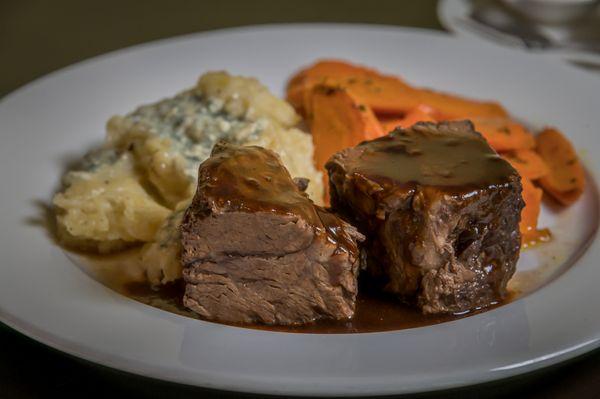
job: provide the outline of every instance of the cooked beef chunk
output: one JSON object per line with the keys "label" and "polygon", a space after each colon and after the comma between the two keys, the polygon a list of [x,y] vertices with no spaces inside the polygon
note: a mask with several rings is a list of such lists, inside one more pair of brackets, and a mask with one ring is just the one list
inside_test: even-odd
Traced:
{"label": "cooked beef chunk", "polygon": [[181,227],[183,248],[182,257],[186,287],[184,301],[185,306],[207,319],[233,323],[299,324],[321,319],[345,319],[353,316],[355,305],[359,259],[357,242],[364,239],[352,226],[314,204],[291,177],[274,152],[258,147],[242,147],[219,143],[213,149],[211,157],[200,166],[197,191],[192,203],[185,213]]}
{"label": "cooked beef chunk", "polygon": [[369,274],[381,282],[384,289],[420,306],[424,313],[460,312],[490,305],[505,296],[507,283],[514,273],[520,250],[519,220],[522,207],[520,176],[510,165],[491,149],[481,135],[474,131],[471,122],[419,123],[406,130],[398,129],[386,136],[363,143],[335,154],[326,165],[329,175],[332,208],[348,216],[368,238],[367,246]]}

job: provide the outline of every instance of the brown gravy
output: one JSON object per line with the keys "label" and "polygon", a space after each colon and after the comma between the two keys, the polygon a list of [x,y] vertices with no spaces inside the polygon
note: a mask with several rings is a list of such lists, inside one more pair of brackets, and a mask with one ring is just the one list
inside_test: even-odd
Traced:
{"label": "brown gravy", "polygon": [[369,142],[365,142],[356,147],[359,152],[358,158],[352,162],[357,164],[350,168],[351,172],[359,175],[384,187],[388,185],[410,189],[417,185],[436,187],[451,194],[467,194],[475,190],[507,184],[518,175],[512,166],[498,155],[481,136],[474,132],[471,124],[467,122],[454,122],[450,123],[432,124],[424,123],[418,124],[407,130],[396,130],[388,135]]}
{"label": "brown gravy", "polygon": [[264,212],[298,217],[313,226],[317,234],[325,234],[328,240],[337,246],[338,250],[354,254],[358,252],[356,244],[346,231],[342,222],[339,218],[314,204],[291,177],[274,152],[253,146],[236,146],[219,141],[214,147],[210,158],[201,164],[199,174],[198,193],[188,211],[205,212],[206,205],[204,201],[208,202],[210,207],[233,212]]}
{"label": "brown gravy", "polygon": [[552,237],[552,234],[550,230],[546,228],[542,229],[538,229],[531,231],[525,232],[527,233],[522,234],[522,249],[530,248],[538,245],[543,243],[551,241]]}
{"label": "brown gravy", "polygon": [[[240,325],[235,325],[241,327],[272,331],[303,333],[361,333],[400,330],[426,326],[459,319],[484,311],[480,310],[458,315],[424,315],[418,310],[392,298],[361,290],[358,296],[355,315],[352,320],[332,321],[320,321],[304,325],[294,326]],[[183,283],[170,284],[155,290],[144,283],[131,283],[124,286],[123,294],[142,303],[188,317],[199,319],[197,315],[183,306],[182,300],[184,288]]]}
{"label": "brown gravy", "polygon": [[478,310],[461,314],[437,315],[424,315],[417,309],[401,302],[395,298],[360,289],[357,299],[355,314],[352,319],[339,321],[320,321],[309,324],[297,326],[252,326],[251,328],[274,331],[326,334],[331,333],[361,333],[390,331],[407,329],[427,326],[460,319],[484,311]]}
{"label": "brown gravy", "polygon": [[[358,293],[355,315],[352,320],[334,321],[320,321],[306,325],[292,326],[235,325],[240,327],[272,331],[299,333],[361,333],[399,330],[427,326],[459,319],[486,311],[492,308],[482,309],[456,315],[424,315],[418,310],[390,296],[368,290],[362,283]],[[101,256],[87,255],[69,256],[74,262],[96,279],[111,289],[139,302],[173,313],[191,318],[200,319],[197,314],[184,307],[182,301],[184,289],[183,281],[167,284],[157,289],[151,288],[145,280],[136,261],[139,250],[135,248],[118,254]]]}

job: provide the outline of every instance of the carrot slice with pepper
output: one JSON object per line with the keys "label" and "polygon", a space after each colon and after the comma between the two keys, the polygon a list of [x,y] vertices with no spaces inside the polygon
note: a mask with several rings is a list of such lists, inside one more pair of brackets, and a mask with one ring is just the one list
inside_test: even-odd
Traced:
{"label": "carrot slice with pepper", "polygon": [[364,104],[370,106],[375,113],[391,115],[402,115],[421,104],[425,104],[434,108],[438,117],[442,119],[454,119],[478,116],[483,117],[506,117],[507,113],[502,106],[494,102],[483,102],[452,95],[414,87],[395,76],[382,74],[375,70],[338,60],[321,60],[315,64],[297,73],[290,79],[287,89],[287,99],[298,111],[303,112],[304,98],[306,92],[316,85],[322,83],[326,80],[340,86],[349,88]]}
{"label": "carrot slice with pepper", "polygon": [[337,78],[337,81],[343,80],[343,76],[350,76],[358,74],[357,68],[349,64],[335,60],[328,60],[319,62],[307,68],[301,70],[294,75],[288,82],[286,92],[286,98],[289,103],[297,109],[302,109],[305,104],[305,100],[306,94],[310,92],[315,85],[325,83],[326,79]]}
{"label": "carrot slice with pepper", "polygon": [[540,184],[545,191],[563,205],[569,205],[573,203],[580,197],[584,190],[585,186],[585,173],[580,161],[572,145],[561,132],[553,128],[546,128],[536,137],[537,151],[546,162],[550,172],[539,180]]}
{"label": "carrot slice with pepper", "polygon": [[535,147],[535,138],[524,126],[512,120],[504,118],[471,118],[476,130],[484,136],[492,148],[499,152],[523,149],[531,149]]}
{"label": "carrot slice with pepper", "polygon": [[518,171],[521,176],[531,180],[536,180],[546,176],[549,172],[548,166],[547,166],[545,161],[541,158],[539,154],[532,150],[525,149],[521,150],[517,150],[501,154],[503,158],[510,162],[513,167]]}
{"label": "carrot slice with pepper", "polygon": [[417,93],[417,102],[427,105],[435,110],[435,118],[439,120],[462,119],[466,119],[474,117],[487,118],[503,118],[508,117],[508,113],[499,103],[490,101],[481,101],[459,96],[427,89],[419,89]]}
{"label": "carrot slice with pepper", "polygon": [[549,238],[550,234],[547,229],[541,230],[536,229],[540,212],[543,193],[541,189],[535,186],[529,179],[522,177],[521,181],[523,190],[522,191],[522,196],[525,206],[521,212],[521,220],[519,226],[522,238],[522,243],[526,246],[531,245],[539,241]]}
{"label": "carrot slice with pepper", "polygon": [[352,92],[341,87],[324,85],[314,86],[306,101],[309,109],[308,122],[312,135],[315,149],[314,156],[316,166],[320,170],[324,170],[324,165],[333,154],[345,148],[354,146],[365,140],[370,140],[385,135],[384,131],[370,108],[359,100]]}
{"label": "carrot slice with pepper", "polygon": [[420,121],[435,122],[436,120],[432,117],[433,110],[429,107],[424,105],[420,105],[406,113],[403,118],[398,118],[388,119],[381,117],[379,119],[385,133],[393,131],[396,127],[407,128],[411,126]]}
{"label": "carrot slice with pepper", "polygon": [[[326,81],[330,83],[349,88],[367,105],[374,109],[387,108],[389,103],[396,101],[395,97],[399,95],[403,97],[412,95],[414,89],[396,77],[380,75],[377,71],[364,67],[337,60],[322,60],[311,66],[300,71],[290,79],[287,89],[287,100],[296,108],[300,110],[304,104],[303,99],[306,92],[310,91],[313,87]],[[400,111],[395,113],[404,113]]]}

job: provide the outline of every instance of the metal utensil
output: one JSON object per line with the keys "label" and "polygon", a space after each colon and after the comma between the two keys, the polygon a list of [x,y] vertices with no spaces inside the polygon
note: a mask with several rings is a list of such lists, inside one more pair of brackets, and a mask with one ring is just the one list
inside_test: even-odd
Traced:
{"label": "metal utensil", "polygon": [[495,34],[495,38],[506,42],[512,37],[512,43],[520,45],[533,50],[564,49],[569,49],[600,53],[600,43],[595,43],[571,41],[564,41],[559,42],[550,38],[538,29],[535,24],[530,21],[512,13],[500,6],[488,3],[474,8],[468,20],[462,22],[471,29],[474,29],[489,36]]}
{"label": "metal utensil", "polygon": [[552,42],[546,37],[531,23],[524,23],[513,16],[506,11],[498,7],[478,7],[473,10],[470,16],[473,21],[496,30],[502,33],[517,37],[525,47],[532,49],[545,49],[552,46]]}
{"label": "metal utensil", "polygon": [[597,0],[500,0],[502,4],[519,14],[531,20],[545,24],[563,25],[569,23],[573,23],[586,18],[593,12],[600,2]]}

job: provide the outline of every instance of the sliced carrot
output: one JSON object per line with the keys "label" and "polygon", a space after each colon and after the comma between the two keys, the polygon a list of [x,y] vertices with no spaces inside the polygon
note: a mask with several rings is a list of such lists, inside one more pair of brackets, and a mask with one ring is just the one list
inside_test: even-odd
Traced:
{"label": "sliced carrot", "polygon": [[287,89],[287,99],[295,108],[302,109],[304,93],[311,90],[315,85],[323,84],[326,79],[331,83],[350,88],[368,105],[373,108],[386,108],[388,103],[393,102],[395,97],[399,94],[406,96],[412,94],[414,89],[396,77],[381,75],[375,70],[338,60],[322,60],[299,72],[290,79]]}
{"label": "sliced carrot", "polygon": [[435,122],[436,120],[432,117],[433,110],[429,107],[424,105],[420,105],[406,113],[403,118],[399,118],[387,119],[380,116],[379,120],[385,132],[390,132],[396,128],[396,127],[407,128],[411,126],[420,121]]}
{"label": "sliced carrot", "polygon": [[553,128],[546,128],[536,137],[537,151],[548,166],[549,170],[548,174],[540,179],[540,184],[544,190],[546,192],[562,204],[569,205],[573,203],[580,197],[584,190],[585,186],[585,173],[580,161],[572,145],[566,137],[559,131]]}
{"label": "sliced carrot", "polygon": [[535,138],[524,126],[512,120],[505,118],[471,118],[476,130],[484,136],[492,148],[499,152],[526,149],[531,149],[535,147]]}
{"label": "sliced carrot", "polygon": [[357,69],[349,64],[340,61],[332,60],[323,60],[311,66],[301,70],[294,75],[288,82],[286,92],[287,101],[297,109],[301,109],[305,102],[305,95],[310,92],[312,87],[318,84],[323,84],[325,79],[338,77],[338,81],[346,76],[357,74]]}
{"label": "sliced carrot", "polygon": [[425,104],[434,108],[440,119],[452,119],[472,117],[506,117],[507,113],[502,106],[493,102],[483,102],[414,87],[395,76],[382,74],[375,70],[338,60],[322,60],[299,72],[290,79],[287,89],[287,99],[298,111],[303,112],[304,98],[306,92],[316,85],[328,81],[349,89],[376,113],[390,115],[402,115],[421,104]]}
{"label": "sliced carrot", "polygon": [[542,197],[543,193],[541,189],[537,188],[529,179],[523,177],[521,178],[522,188],[522,196],[525,206],[521,212],[520,230],[522,235],[528,232],[535,231],[537,228],[537,223],[540,211]]}
{"label": "sliced carrot", "polygon": [[502,157],[509,161],[514,168],[518,171],[521,176],[531,180],[536,180],[546,176],[549,172],[548,166],[538,153],[532,150],[524,149],[508,152],[502,154]]}
{"label": "sliced carrot", "polygon": [[504,118],[509,116],[507,112],[498,102],[480,101],[446,93],[434,91],[426,89],[420,89],[417,94],[417,98],[419,103],[428,105],[436,111],[434,115],[438,120],[465,119],[474,117],[487,118]]}
{"label": "sliced carrot", "polygon": [[543,230],[538,230],[537,227],[541,206],[541,202],[543,193],[541,189],[535,186],[530,180],[522,176],[521,181],[523,190],[522,192],[522,196],[525,206],[521,213],[520,230],[522,238],[522,242],[525,246],[530,245],[545,238],[549,238],[549,232],[547,229]]}
{"label": "sliced carrot", "polygon": [[326,162],[334,153],[343,149],[354,146],[363,141],[373,139],[384,135],[382,128],[371,109],[366,105],[360,102],[358,98],[349,91],[343,88],[334,86],[318,85],[313,88],[309,97],[306,101],[311,110],[308,116],[308,123],[312,134],[315,150],[314,155],[315,163],[318,169],[323,170]]}

